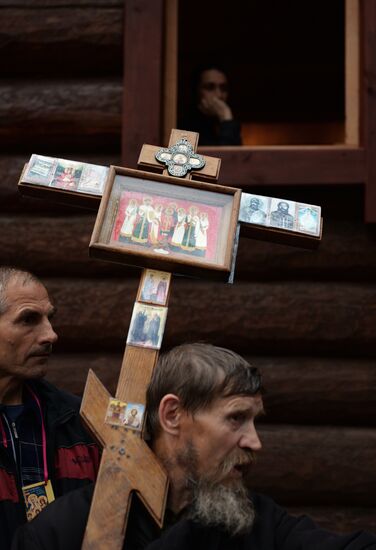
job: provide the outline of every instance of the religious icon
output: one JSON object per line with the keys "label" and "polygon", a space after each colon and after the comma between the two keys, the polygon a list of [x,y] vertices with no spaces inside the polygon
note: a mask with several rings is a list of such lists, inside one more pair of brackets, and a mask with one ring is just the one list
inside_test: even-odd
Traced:
{"label": "religious icon", "polygon": [[306,204],[298,204],[297,213],[297,231],[310,234],[317,236],[320,234],[320,222],[321,218],[320,214],[321,208]]}
{"label": "religious icon", "polygon": [[269,209],[270,202],[270,198],[264,196],[254,195],[246,193],[242,193],[240,210],[239,221],[247,223],[251,223],[261,225],[267,225],[267,220]]}
{"label": "religious icon", "polygon": [[97,165],[89,164],[84,164],[82,174],[78,184],[78,191],[102,195],[109,169],[106,167]]}
{"label": "religious icon", "polygon": [[66,190],[77,190],[79,182],[83,169],[83,164],[73,161],[68,161],[61,159],[59,160],[54,177],[51,183],[51,186],[61,189]]}
{"label": "religious icon", "polygon": [[128,403],[125,414],[124,425],[129,428],[136,430],[142,430],[144,412],[145,410],[145,406],[141,404],[133,403]]}
{"label": "religious icon", "polygon": [[106,412],[105,421],[108,424],[113,425],[122,426],[124,425],[126,406],[127,408],[127,403],[126,403],[114,398],[110,398],[108,407]]}
{"label": "religious icon", "polygon": [[37,183],[41,185],[50,185],[57,166],[57,159],[33,154],[31,157],[26,169],[25,173],[22,178],[22,181],[30,183]]}
{"label": "religious icon", "polygon": [[143,276],[140,294],[138,298],[141,301],[161,305],[165,305],[167,302],[171,277],[171,273],[154,270],[145,270]]}
{"label": "religious icon", "polygon": [[127,344],[154,349],[160,349],[167,315],[167,308],[165,307],[147,305],[135,302],[127,339]]}
{"label": "religious icon", "polygon": [[[225,187],[212,189],[212,185],[201,182],[180,180],[176,178],[117,167],[111,167],[90,247],[90,254],[97,257],[107,257],[120,262],[154,269],[227,280],[231,269],[231,261],[235,239],[236,227],[241,190]],[[182,150],[175,154],[185,154]]]}
{"label": "religious icon", "polygon": [[278,199],[273,198],[271,201],[271,208],[269,225],[273,227],[277,227],[282,229],[295,230],[295,210],[296,202]]}
{"label": "religious icon", "polygon": [[39,482],[34,484],[22,487],[22,490],[26,507],[26,516],[28,521],[30,521],[36,517],[48,504],[54,500],[51,483],[49,479],[47,483],[43,482]]}

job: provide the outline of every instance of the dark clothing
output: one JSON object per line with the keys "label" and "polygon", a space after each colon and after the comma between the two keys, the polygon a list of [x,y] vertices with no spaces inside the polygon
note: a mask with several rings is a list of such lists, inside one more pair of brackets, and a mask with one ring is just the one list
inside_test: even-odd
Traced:
{"label": "dark clothing", "polygon": [[183,129],[199,133],[199,146],[209,146],[242,145],[240,123],[235,120],[227,120],[219,122],[214,118],[206,116],[198,110],[195,110],[180,122],[179,127]]}
{"label": "dark clothing", "polygon": [[[38,398],[43,412],[46,440],[47,462],[48,475],[56,498],[68,492],[81,487],[95,480],[99,462],[99,455],[97,447],[81,425],[79,415],[80,399],[66,392],[59,390],[45,380],[26,382]],[[27,390],[25,390],[25,407],[22,415],[18,417],[17,422],[21,436],[21,442],[9,433],[7,422],[3,423],[4,431],[0,440],[0,549],[6,550],[10,547],[12,537],[17,527],[26,522],[25,506],[21,486],[43,479],[43,464],[40,410],[33,410],[34,406],[27,397]],[[28,463],[28,470],[20,466],[20,451]],[[31,430],[34,440],[32,445],[27,444],[28,437],[27,430]],[[25,448],[30,447],[29,451],[22,450],[22,441]],[[0,413],[4,412],[4,407],[0,404]],[[38,463],[32,465],[34,455]],[[29,471],[30,478],[25,477],[25,472]],[[16,454],[17,464],[14,459],[13,450]]]}
{"label": "dark clothing", "polygon": [[[126,550],[300,550],[376,550],[376,535],[364,532],[359,532],[349,535],[340,536],[318,528],[310,518],[304,516],[296,518],[291,516],[268,497],[251,494],[256,512],[256,519],[251,534],[239,537],[230,537],[216,528],[204,527],[188,519],[182,519],[172,526],[167,517],[167,528],[161,532],[150,517],[137,497],[133,497],[126,536]],[[17,533],[11,550],[80,550],[88,515],[93,488],[87,487],[70,494],[52,504],[28,525],[23,527]]]}

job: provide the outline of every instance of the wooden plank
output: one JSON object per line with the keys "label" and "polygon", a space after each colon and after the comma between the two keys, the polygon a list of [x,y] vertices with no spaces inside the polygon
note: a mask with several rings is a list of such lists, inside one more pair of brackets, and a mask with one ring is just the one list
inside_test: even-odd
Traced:
{"label": "wooden plank", "polygon": [[364,530],[376,532],[376,508],[352,508],[316,506],[317,507],[290,507],[289,512],[294,515],[300,515],[304,514],[309,516],[322,528],[339,533],[351,533],[360,530]]}
{"label": "wooden plank", "polygon": [[[72,7],[72,3],[71,0],[1,0],[1,8],[19,7],[27,7],[31,9],[62,7]],[[123,7],[123,0],[75,0],[74,6],[78,6],[91,7],[95,6],[108,7]]]}
{"label": "wooden plank", "polygon": [[360,9],[359,0],[346,0],[345,3],[345,108],[346,112],[345,125],[345,144],[359,145],[359,124],[360,76],[360,58],[359,60],[360,44],[359,11]]}
{"label": "wooden plank", "polygon": [[2,2],[0,8],[0,16],[2,23],[2,39],[0,43],[0,71],[3,77],[8,76],[44,75],[49,76],[75,75],[80,76],[95,74],[95,76],[121,74],[122,70],[123,14],[123,4],[122,0],[105,2],[93,1],[66,2],[54,0],[50,2],[43,1],[35,2],[30,1]]}
{"label": "wooden plank", "polygon": [[365,208],[365,221],[371,223],[376,222],[376,157],[374,153],[376,149],[376,0],[370,0],[361,3],[362,9],[363,49],[362,95],[363,111],[363,142],[367,152],[366,179]]}
{"label": "wooden plank", "polygon": [[[374,254],[375,238],[363,223],[355,222],[331,221],[325,223],[324,238],[318,250],[314,252],[271,243],[241,238],[239,245],[235,278],[236,284],[241,281],[301,279],[355,281],[376,281],[376,255]],[[2,215],[0,221],[0,253],[3,262],[22,265],[43,275],[88,276],[108,275],[129,277],[138,275],[138,270],[117,264],[90,259],[88,255],[88,247],[95,220],[94,214],[77,215],[77,209],[71,208],[66,215],[52,216],[56,211],[56,206],[50,202],[29,199],[29,208],[39,212],[42,204],[51,214],[38,217],[29,215],[17,216]],[[8,202],[5,197],[4,211],[9,209]],[[51,246],[51,243],[59,243],[59,246]],[[17,233],[13,230],[17,224]],[[65,261],[69,256],[69,264]]]}
{"label": "wooden plank", "polygon": [[97,79],[77,79],[69,81],[64,80],[10,81],[0,85],[0,144],[8,148],[27,144],[29,149],[31,143],[35,152],[57,156],[63,156],[63,152],[79,146],[83,152],[100,145],[102,153],[111,150],[112,154],[120,144],[120,121],[122,84],[119,79]]}
{"label": "wooden plank", "polygon": [[[310,354],[314,348],[316,354],[336,353],[374,357],[376,346],[375,326],[376,322],[375,289],[373,284],[349,283],[338,284],[324,283],[294,282],[293,288],[289,283],[239,283],[233,286],[219,283],[178,279],[175,283],[173,296],[170,303],[164,342],[167,347],[184,341],[205,340],[222,346],[224,336],[229,346],[240,352],[252,350],[255,354],[266,353],[271,349],[277,354]],[[102,350],[120,351],[124,344],[136,292],[137,280],[119,280],[49,279],[46,283],[51,295],[59,310],[55,325],[61,337],[61,349]]]}
{"label": "wooden plank", "polygon": [[[266,414],[262,419],[263,423],[282,423],[316,425],[321,425],[376,426],[376,402],[374,395],[376,372],[374,359],[361,359],[325,358],[281,356],[270,357],[247,355],[246,359],[260,369],[266,391],[264,398]],[[59,387],[78,395],[82,394],[88,370],[92,369],[111,394],[114,395],[118,376],[122,362],[122,353],[99,353],[53,354],[49,362],[48,379]],[[231,347],[231,343],[226,341],[225,345]]]}
{"label": "wooden plank", "polygon": [[163,0],[126,0],[125,5],[124,53],[124,81],[122,139],[122,164],[136,169],[138,156],[143,143],[157,144],[161,142],[161,125],[163,42]]}
{"label": "wooden plank", "polygon": [[198,152],[202,154],[217,156],[223,160],[219,182],[233,186],[240,186],[245,190],[254,185],[313,184],[328,184],[332,183],[351,184],[364,182],[365,176],[365,154],[363,149],[344,145],[345,146],[284,146],[224,147],[220,148],[208,147],[199,147]]}
{"label": "wooden plank", "polygon": [[163,90],[163,144],[168,143],[171,130],[176,126],[177,116],[177,108],[178,82],[177,73],[178,51],[178,0],[166,0],[165,5],[165,22],[164,26],[165,30],[164,59]]}
{"label": "wooden plank", "polygon": [[376,434],[374,429],[338,427],[300,427],[288,425],[269,426],[263,425],[259,429],[259,434],[264,447],[251,477],[252,485],[255,490],[269,495],[285,505],[302,505],[309,506],[323,504],[327,506],[374,506],[374,496],[376,489],[376,475],[374,465],[374,459],[376,451]]}

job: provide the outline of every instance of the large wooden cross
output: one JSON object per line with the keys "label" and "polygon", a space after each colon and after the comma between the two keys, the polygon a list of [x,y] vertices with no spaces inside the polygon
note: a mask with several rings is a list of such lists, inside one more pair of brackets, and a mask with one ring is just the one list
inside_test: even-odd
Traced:
{"label": "large wooden cross", "polygon": [[[126,346],[115,396],[111,396],[93,372],[89,371],[82,402],[81,415],[88,427],[103,447],[102,458],[82,547],[86,550],[120,550],[123,544],[131,502],[132,493],[136,492],[157,524],[162,527],[168,488],[168,476],[143,438],[144,432],[145,414],[135,430],[131,424],[119,419],[127,404],[131,404],[135,412],[145,410],[146,389],[157,361],[159,347],[138,347],[129,342]],[[252,223],[245,223],[246,235],[269,240],[311,247],[318,244],[319,239],[303,234],[296,234],[277,227],[268,227]],[[220,159],[204,156],[205,166],[198,170],[194,167],[200,162],[195,158],[184,178],[215,184],[219,175]],[[155,158],[160,148],[152,145],[143,145],[138,162],[139,169],[168,176],[167,167]],[[191,144],[196,152],[199,137],[196,133],[177,130],[172,130],[168,147],[172,147],[183,138]],[[20,190],[31,195],[35,190],[21,177]],[[92,237],[91,248],[95,253],[95,235],[99,219],[103,219],[102,203]],[[50,187],[40,187],[35,191],[40,195],[61,191]],[[176,157],[177,163],[172,168],[173,175],[181,175],[181,158]],[[70,190],[61,192],[72,202],[76,193]],[[154,266],[150,257],[145,266],[161,268],[158,264]],[[138,293],[138,300],[141,294],[144,275]],[[92,205],[98,197],[88,197]],[[171,158],[168,152],[158,158]],[[168,306],[168,294],[163,305]],[[219,189],[217,185],[212,185],[213,190]],[[283,212],[284,219],[290,219]],[[258,214],[251,209],[252,215]],[[131,263],[128,256],[126,263]],[[141,265],[139,260],[135,265]]]}
{"label": "large wooden cross", "polygon": [[[143,431],[131,429],[126,426],[112,425],[105,420],[111,397],[93,372],[89,370],[81,407],[81,415],[90,430],[103,447],[103,453],[82,547],[86,550],[122,549],[131,501],[132,492],[136,492],[158,525],[162,526],[168,487],[168,476],[142,437]],[[145,404],[146,390],[158,357],[158,350],[126,345],[115,397],[119,402]],[[139,167],[154,171],[163,171],[166,175],[168,170],[155,160],[155,154],[159,148],[145,145],[142,150],[139,161]],[[220,159],[205,157],[206,163],[204,169],[199,172],[200,176],[215,183],[219,173]],[[198,134],[173,130],[170,138],[169,147],[183,137],[191,142],[195,149],[197,148]],[[192,169],[185,177],[189,179],[199,173]]]}

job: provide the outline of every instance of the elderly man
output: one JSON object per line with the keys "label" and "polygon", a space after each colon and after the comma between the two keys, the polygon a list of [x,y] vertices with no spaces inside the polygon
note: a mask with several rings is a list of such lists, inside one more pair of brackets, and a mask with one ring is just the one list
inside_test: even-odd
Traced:
{"label": "elderly man", "polygon": [[0,549],[10,548],[13,534],[17,527],[35,515],[56,497],[93,481],[98,467],[98,450],[82,427],[79,418],[79,399],[40,379],[46,374],[48,359],[57,336],[51,325],[54,309],[45,288],[33,274],[13,268],[0,267]]}
{"label": "elderly man", "polygon": [[[255,426],[256,419],[263,411],[261,378],[257,370],[236,354],[225,349],[202,344],[191,344],[177,347],[160,358],[147,392],[147,409],[152,448],[170,475],[170,489],[164,528],[162,533],[148,516],[140,501],[135,498],[132,504],[125,541],[126,550],[188,550],[210,549],[299,550],[303,549],[338,550],[376,549],[376,535],[359,533],[348,536],[337,536],[316,527],[310,519],[305,517],[297,518],[291,516],[267,497],[250,492],[248,486],[253,481],[249,475],[254,456],[262,447]],[[13,550],[29,549],[78,550],[81,544],[89,509],[92,489],[86,488],[59,499],[16,535]]]}

